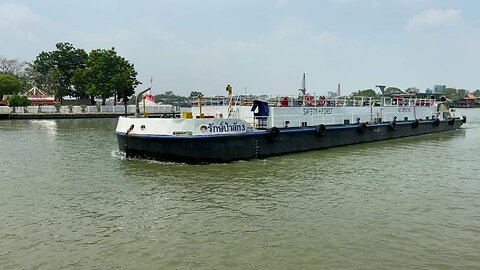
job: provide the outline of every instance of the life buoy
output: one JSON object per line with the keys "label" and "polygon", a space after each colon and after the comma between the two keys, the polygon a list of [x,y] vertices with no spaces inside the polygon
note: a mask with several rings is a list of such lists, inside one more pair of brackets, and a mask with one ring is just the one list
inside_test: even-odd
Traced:
{"label": "life buoy", "polygon": [[280,138],[280,131],[277,127],[273,127],[267,130],[267,137],[272,141],[278,141]]}
{"label": "life buoy", "polygon": [[419,124],[419,120],[417,119],[415,119],[412,123],[412,128],[418,128]]}
{"label": "life buoy", "polygon": [[393,131],[397,130],[396,129],[396,121],[391,121],[389,124],[389,128]]}
{"label": "life buoy", "polygon": [[316,126],[316,135],[320,137],[322,137],[326,135],[326,128],[324,124],[321,124]]}
{"label": "life buoy", "polygon": [[367,128],[367,124],[365,123],[361,123],[357,126],[357,130],[360,134],[364,134],[365,133]]}
{"label": "life buoy", "polygon": [[467,117],[465,116],[463,116],[462,121],[464,123],[466,123],[467,119]]}
{"label": "life buoy", "polygon": [[326,102],[325,97],[320,97],[319,102],[318,100],[318,105],[322,107],[325,106]]}
{"label": "life buoy", "polygon": [[310,95],[306,95],[305,98],[305,104],[308,106],[313,106],[314,104],[314,97]]}
{"label": "life buoy", "polygon": [[448,120],[448,124],[450,125],[454,125],[455,123],[455,118],[451,118]]}
{"label": "life buoy", "polygon": [[434,125],[437,126],[439,126],[440,122],[440,119],[438,118],[437,117],[434,121]]}

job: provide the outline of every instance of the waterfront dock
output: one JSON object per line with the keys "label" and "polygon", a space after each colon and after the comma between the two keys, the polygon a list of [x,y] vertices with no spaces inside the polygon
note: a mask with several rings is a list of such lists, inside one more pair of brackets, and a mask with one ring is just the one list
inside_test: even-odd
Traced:
{"label": "waterfront dock", "polygon": [[[16,108],[15,113],[10,107],[0,107],[0,120],[17,119],[71,119],[94,118],[115,118],[125,115],[125,106],[87,106],[83,107],[79,106],[72,106],[69,108],[65,106],[58,110],[52,106],[43,106],[39,108],[36,106],[30,106],[26,108]],[[170,105],[157,105],[153,106],[147,106],[139,108],[142,115],[146,112],[149,118],[174,118],[179,116],[180,112],[178,107]],[[126,115],[131,116],[135,115],[135,107],[132,105],[127,106],[127,111]]]}
{"label": "waterfront dock", "polygon": [[[61,113],[51,114],[29,113],[23,113],[19,114],[15,113],[9,114],[0,114],[0,119],[6,120],[9,119],[69,119],[94,118],[115,118],[126,115],[123,113]],[[174,118],[180,115],[177,113],[153,113],[148,115],[149,118]],[[129,113],[128,116],[133,116],[133,113]]]}

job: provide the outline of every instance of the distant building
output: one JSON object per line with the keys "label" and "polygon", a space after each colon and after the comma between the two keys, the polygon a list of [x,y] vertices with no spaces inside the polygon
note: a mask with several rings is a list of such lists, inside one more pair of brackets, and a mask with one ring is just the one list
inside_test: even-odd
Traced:
{"label": "distant building", "polygon": [[479,102],[474,94],[467,94],[465,98],[459,101],[457,101],[456,105],[457,107],[466,108],[474,108],[480,105],[480,102]]}
{"label": "distant building", "polygon": [[433,92],[434,91],[430,88],[427,88],[425,91],[426,94],[432,94]]}
{"label": "distant building", "polygon": [[435,85],[434,88],[434,93],[439,94],[444,92],[446,88],[446,85]]}
{"label": "distant building", "polygon": [[36,87],[33,87],[24,94],[23,95],[27,97],[27,99],[31,101],[31,105],[40,105],[38,106],[47,105],[52,105],[56,104],[55,97],[54,95],[49,95],[44,91]]}

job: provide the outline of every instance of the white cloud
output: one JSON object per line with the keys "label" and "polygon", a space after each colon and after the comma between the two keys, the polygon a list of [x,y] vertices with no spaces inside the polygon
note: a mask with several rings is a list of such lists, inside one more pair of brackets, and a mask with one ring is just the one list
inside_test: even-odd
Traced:
{"label": "white cloud", "polygon": [[36,14],[28,7],[24,5],[14,4],[2,4],[0,7],[0,33],[6,37],[5,40],[12,38],[23,40],[28,40],[30,41],[35,39],[35,35],[33,33],[30,28],[36,24],[43,21],[42,17]]}
{"label": "white cloud", "polygon": [[[125,30],[120,30],[106,33],[95,32],[73,31],[67,34],[67,38],[75,43],[79,43],[84,46],[87,45],[94,44],[98,47],[106,48],[115,47],[114,44],[122,44],[131,40],[135,40],[139,38],[133,31]],[[95,47],[91,49],[96,49]]]}
{"label": "white cloud", "polygon": [[449,27],[460,24],[462,20],[461,10],[451,9],[444,10],[434,9],[429,9],[414,16],[408,21],[406,29],[407,31],[411,32],[433,28],[438,27]]}
{"label": "white cloud", "polygon": [[215,48],[219,48],[230,52],[244,53],[242,52],[250,53],[257,50],[261,47],[257,42],[245,41],[237,41],[222,39],[216,39],[212,44]]}
{"label": "white cloud", "polygon": [[349,4],[359,1],[357,0],[330,0],[331,3],[335,5],[342,5]]}
{"label": "white cloud", "polygon": [[281,21],[277,28],[274,31],[273,35],[278,38],[283,39],[297,39],[306,36],[310,36],[311,25],[302,19],[294,17],[290,17]]}
{"label": "white cloud", "polygon": [[33,12],[30,8],[24,5],[14,4],[4,4],[0,6],[0,24],[11,24],[32,23],[37,22],[41,20],[41,17]]}
{"label": "white cloud", "polygon": [[432,0],[395,0],[399,3],[405,5],[414,7],[419,6],[423,6],[431,4]]}
{"label": "white cloud", "polygon": [[323,45],[323,44],[327,44],[333,42],[337,40],[337,37],[333,34],[329,32],[323,32],[317,35],[312,35],[311,38],[317,43]]}
{"label": "white cloud", "polygon": [[288,5],[288,0],[277,0],[276,2],[275,0],[274,6],[278,8],[284,7]]}

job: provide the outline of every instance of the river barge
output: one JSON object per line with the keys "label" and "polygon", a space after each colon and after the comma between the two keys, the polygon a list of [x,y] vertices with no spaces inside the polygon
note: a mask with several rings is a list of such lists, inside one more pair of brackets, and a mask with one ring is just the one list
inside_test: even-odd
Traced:
{"label": "river barge", "polygon": [[460,128],[467,118],[449,107],[446,99],[422,98],[402,95],[387,97],[383,97],[380,101],[369,98],[347,98],[343,99],[319,97],[307,94],[302,97],[290,98],[285,97],[268,101],[256,100],[250,101],[241,101],[230,95],[222,102],[209,102],[204,98],[199,99],[189,111],[183,111],[181,118],[169,118],[119,117],[115,133],[117,138],[119,150],[125,153],[127,157],[134,157],[193,164],[210,163],[220,163],[257,158],[263,158],[277,155],[406,137],[454,130]]}

